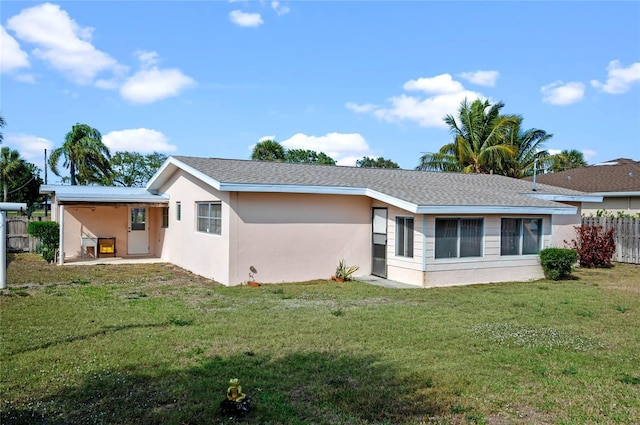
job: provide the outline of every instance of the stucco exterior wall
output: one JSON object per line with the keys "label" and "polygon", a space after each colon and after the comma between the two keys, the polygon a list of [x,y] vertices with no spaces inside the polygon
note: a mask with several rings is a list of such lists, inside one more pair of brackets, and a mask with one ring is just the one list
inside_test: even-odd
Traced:
{"label": "stucco exterior wall", "polygon": [[229,284],[235,285],[250,280],[250,266],[257,271],[253,278],[260,282],[291,282],[315,279],[328,279],[334,272],[339,261],[344,258],[348,265],[357,265],[361,268],[354,275],[369,275],[371,268],[371,199],[361,196],[317,195],[286,193],[236,193],[230,195],[230,221],[236,229],[232,229]]}
{"label": "stucco exterior wall", "polygon": [[575,226],[581,226],[581,203],[566,203],[578,208],[575,215],[552,215],[553,230],[551,246],[557,248],[567,248],[570,242],[576,238],[576,233]]}
{"label": "stucco exterior wall", "polygon": [[88,206],[77,206],[65,205],[64,210],[64,252],[65,258],[79,257],[81,254],[81,236],[100,237],[116,237],[116,256],[126,256],[127,247],[128,208],[124,206],[98,206],[94,207]]}
{"label": "stucco exterior wall", "polygon": [[[229,219],[228,193],[219,191],[188,174],[182,171],[177,171],[167,182],[160,191],[169,195],[169,227],[164,229],[162,237],[156,237],[158,254],[162,259],[200,275],[214,280],[218,282],[228,284],[229,268],[229,242],[231,230]],[[208,234],[197,231],[196,220],[196,202],[216,202],[221,201],[222,209],[222,228],[221,235]],[[181,204],[181,219],[177,217],[177,203]]]}
{"label": "stucco exterior wall", "polygon": [[[236,285],[251,280],[249,273],[252,266],[256,271],[252,279],[265,283],[301,281],[328,278],[334,273],[339,260],[344,258],[349,265],[359,265],[360,269],[357,274],[370,275],[371,229],[371,200],[365,197],[276,193],[221,192],[186,173],[178,170],[160,191],[170,196],[169,213],[169,226],[155,235],[159,256],[165,260],[226,285]],[[201,233],[196,230],[196,202],[221,201],[222,227],[221,235]],[[177,202],[181,205],[181,220],[177,219]]]}

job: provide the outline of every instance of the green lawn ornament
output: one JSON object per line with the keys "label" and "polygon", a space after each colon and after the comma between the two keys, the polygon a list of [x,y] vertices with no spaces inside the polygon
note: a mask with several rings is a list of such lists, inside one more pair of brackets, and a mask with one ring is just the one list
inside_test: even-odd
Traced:
{"label": "green lawn ornament", "polygon": [[228,415],[244,416],[250,411],[251,398],[244,394],[237,378],[234,378],[229,381],[229,386],[227,390],[227,398],[221,402],[221,409],[223,414]]}

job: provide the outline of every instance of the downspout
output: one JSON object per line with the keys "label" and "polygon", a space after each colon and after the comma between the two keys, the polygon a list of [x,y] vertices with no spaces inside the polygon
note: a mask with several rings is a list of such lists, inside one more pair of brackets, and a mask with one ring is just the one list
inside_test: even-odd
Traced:
{"label": "downspout", "polygon": [[426,214],[423,214],[423,218],[422,241],[422,286],[426,288],[427,282],[427,277],[426,273],[427,269],[426,255],[427,231],[427,218]]}
{"label": "downspout", "polygon": [[58,208],[59,235],[59,250],[58,265],[64,265],[64,209],[64,205],[59,205]]}
{"label": "downspout", "polygon": [[549,247],[553,247],[553,215],[550,215],[549,218],[549,225],[550,229],[549,238]]}

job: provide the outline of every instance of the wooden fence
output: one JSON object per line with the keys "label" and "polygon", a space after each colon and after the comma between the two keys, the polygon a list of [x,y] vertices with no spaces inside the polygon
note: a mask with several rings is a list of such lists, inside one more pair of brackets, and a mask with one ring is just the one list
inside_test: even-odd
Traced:
{"label": "wooden fence", "polygon": [[[7,230],[7,250],[15,252],[35,252],[40,238],[35,238],[28,235],[27,231],[28,223],[36,219],[32,218],[31,220],[24,216],[9,216],[6,218]],[[50,220],[50,217],[40,217],[36,220]]]}
{"label": "wooden fence", "polygon": [[612,260],[616,262],[622,262],[627,263],[640,264],[640,219],[627,217],[623,218],[605,217],[582,217],[582,225],[595,226],[602,226],[605,231],[615,227],[614,237],[616,245],[616,250]]}

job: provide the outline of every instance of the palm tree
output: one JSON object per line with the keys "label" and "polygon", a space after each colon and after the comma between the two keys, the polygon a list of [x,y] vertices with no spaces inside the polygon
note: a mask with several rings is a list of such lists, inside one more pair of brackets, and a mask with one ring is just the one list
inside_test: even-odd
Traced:
{"label": "palm tree", "polygon": [[[6,122],[3,116],[0,113],[0,129],[5,127],[6,126]],[[3,133],[4,132],[0,131],[0,144],[2,144],[3,140]]]}
{"label": "palm tree", "polygon": [[66,136],[64,144],[60,147],[52,150],[49,160],[49,165],[53,173],[59,176],[58,167],[58,162],[61,157],[64,157],[63,167],[69,168],[71,185],[95,183],[100,183],[104,178],[110,174],[111,170],[109,163],[110,155],[108,147],[102,143],[101,135],[99,131],[85,124],[76,124]]}
{"label": "palm tree", "polygon": [[556,155],[552,162],[551,162],[549,170],[552,172],[558,172],[570,169],[582,167],[586,167],[588,165],[584,157],[583,153],[575,149],[570,150],[562,150],[560,154]]}
{"label": "palm tree", "polygon": [[285,149],[281,144],[274,140],[266,139],[256,144],[252,152],[251,159],[254,160],[266,161],[283,162],[285,161]]}
{"label": "palm tree", "polygon": [[23,161],[20,157],[19,152],[8,147],[2,147],[0,151],[0,178],[3,188],[3,202],[7,202],[8,197],[9,181],[16,179],[16,174],[21,168],[23,164]]}
{"label": "palm tree", "polygon": [[536,159],[540,168],[545,168],[552,160],[554,156],[549,154],[546,150],[542,149],[544,143],[551,138],[554,134],[547,134],[544,130],[532,128],[525,131],[521,130],[521,120],[508,129],[506,137],[506,142],[516,148],[516,153],[510,160],[506,162],[505,167],[500,173],[515,178],[521,178],[533,175]]}
{"label": "palm tree", "polygon": [[444,119],[454,137],[454,142],[445,145],[436,153],[428,153],[423,155],[420,160],[420,165],[416,168],[422,170],[449,171],[472,173],[489,173],[503,168],[505,164],[516,152],[515,147],[506,142],[506,136],[510,127],[519,122],[521,118],[515,115],[501,115],[500,111],[505,105],[501,102],[491,105],[489,101],[475,100],[470,105],[466,99],[462,101],[458,114],[458,121],[451,115],[447,115]]}

